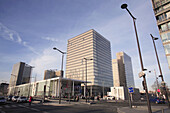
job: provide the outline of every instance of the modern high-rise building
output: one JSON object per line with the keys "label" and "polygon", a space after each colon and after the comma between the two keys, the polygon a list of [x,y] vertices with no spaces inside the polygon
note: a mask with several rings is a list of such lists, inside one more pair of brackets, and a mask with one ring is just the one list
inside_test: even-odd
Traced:
{"label": "modern high-rise building", "polygon": [[53,70],[45,70],[44,75],[44,80],[57,77],[61,76],[61,71]]}
{"label": "modern high-rise building", "polygon": [[119,86],[128,87],[135,87],[133,74],[132,65],[131,59],[127,54],[123,52],[120,52],[116,54],[117,58],[112,60],[112,64],[113,74],[114,87],[121,87]]}
{"label": "modern high-rise building", "polygon": [[157,23],[157,24],[159,31],[161,37],[165,52],[168,62],[169,66],[170,69],[170,0],[152,0],[152,4],[156,19]]}
{"label": "modern high-rise building", "polygon": [[67,48],[67,52],[66,71],[66,78],[69,78],[81,80],[86,80],[86,63],[84,58],[88,59],[87,60],[87,81],[92,83],[88,83],[88,86],[92,86],[93,93],[94,92],[98,92],[93,90],[97,90],[100,92],[102,91],[102,87],[108,87],[108,88],[113,86],[112,66],[111,61],[111,49],[110,42],[101,35],[94,30],[92,29],[88,31],[79,35],[68,40]]}
{"label": "modern high-rise building", "polygon": [[32,66],[30,66],[27,64],[23,62],[19,62],[19,63],[14,64],[11,75],[9,86],[10,87],[22,84],[29,83],[31,74]]}

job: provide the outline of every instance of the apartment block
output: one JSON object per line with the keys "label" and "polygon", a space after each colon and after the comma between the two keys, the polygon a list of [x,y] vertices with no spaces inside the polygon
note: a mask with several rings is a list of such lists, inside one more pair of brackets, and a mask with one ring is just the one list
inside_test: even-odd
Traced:
{"label": "apartment block", "polygon": [[154,10],[156,21],[157,21],[157,25],[159,30],[160,35],[164,48],[167,59],[169,66],[170,69],[170,0],[152,0],[153,12]]}

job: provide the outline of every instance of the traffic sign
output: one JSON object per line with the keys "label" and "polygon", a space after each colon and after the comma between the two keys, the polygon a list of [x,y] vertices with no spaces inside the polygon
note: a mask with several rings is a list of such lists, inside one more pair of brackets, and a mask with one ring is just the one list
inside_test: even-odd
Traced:
{"label": "traffic sign", "polygon": [[129,89],[129,93],[134,93],[134,91],[133,87],[129,87],[131,88],[127,88]]}

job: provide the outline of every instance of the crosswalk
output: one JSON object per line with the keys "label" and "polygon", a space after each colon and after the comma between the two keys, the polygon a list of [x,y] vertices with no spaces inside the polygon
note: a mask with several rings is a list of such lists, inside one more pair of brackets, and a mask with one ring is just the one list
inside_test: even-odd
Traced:
{"label": "crosswalk", "polygon": [[[9,105],[11,104],[5,105],[0,106],[0,113],[5,113],[7,112],[3,112],[6,111],[8,109],[15,108],[13,109],[18,108],[24,108],[29,109],[33,111],[45,113],[50,113],[46,111],[41,111],[41,110],[34,107],[30,107],[32,106],[39,106],[42,104],[31,104],[31,106],[28,105],[30,104],[26,103],[21,103],[23,104],[17,104],[13,105],[15,104],[11,105],[13,104]],[[3,110],[3,111],[2,111],[2,110]]]}
{"label": "crosswalk", "polygon": [[[30,105],[28,103],[24,103],[22,104],[10,105],[11,104],[5,105],[0,106],[0,109],[2,109],[5,108],[3,109],[8,108],[13,108],[22,107],[26,107]],[[37,106],[41,104],[39,104],[31,104],[31,106]]]}

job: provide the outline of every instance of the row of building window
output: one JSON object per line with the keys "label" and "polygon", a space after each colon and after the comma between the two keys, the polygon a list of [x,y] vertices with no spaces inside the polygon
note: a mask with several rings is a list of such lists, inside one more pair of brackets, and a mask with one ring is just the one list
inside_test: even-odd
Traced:
{"label": "row of building window", "polygon": [[161,22],[170,18],[170,12],[165,12],[167,13],[164,13],[156,17],[157,21],[160,22]]}

